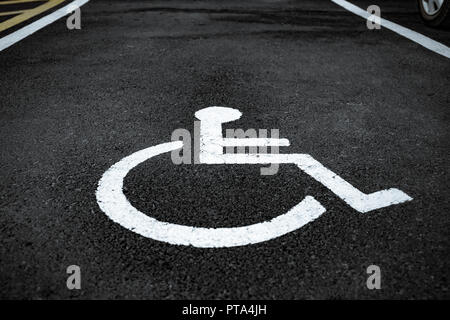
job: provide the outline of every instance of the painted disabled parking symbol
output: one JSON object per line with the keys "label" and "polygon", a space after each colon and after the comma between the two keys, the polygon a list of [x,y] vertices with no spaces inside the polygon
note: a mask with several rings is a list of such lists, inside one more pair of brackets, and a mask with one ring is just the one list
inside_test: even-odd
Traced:
{"label": "painted disabled parking symbol", "polygon": [[[123,180],[131,170],[145,161],[164,153],[183,148],[183,141],[172,141],[147,148],[134,153],[122,159],[105,172],[100,181],[96,194],[98,203],[102,211],[111,219],[126,228],[142,236],[176,245],[189,245],[202,248],[227,247],[248,245],[270,240],[296,230],[321,216],[327,210],[312,196],[307,196],[287,212],[271,220],[245,226],[224,228],[208,228],[175,224],[157,220],[138,210],[130,204],[123,192]],[[288,146],[290,142],[286,139],[247,138],[223,138],[221,124],[239,119],[242,115],[239,110],[221,107],[209,107],[196,112],[195,117],[200,120],[200,139],[199,160],[201,164],[209,165],[226,164],[294,164],[301,170],[325,186],[356,211],[363,213],[412,200],[409,196],[400,190],[393,188],[365,194],[328,169],[308,154],[270,154],[264,153],[234,154],[224,153],[224,147],[241,146]]]}

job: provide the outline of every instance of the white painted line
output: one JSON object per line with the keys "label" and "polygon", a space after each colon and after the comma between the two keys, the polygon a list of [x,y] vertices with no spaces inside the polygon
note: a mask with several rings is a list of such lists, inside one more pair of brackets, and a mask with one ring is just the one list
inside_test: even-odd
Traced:
{"label": "white painted line", "polygon": [[290,146],[290,143],[288,139],[261,138],[223,138],[221,142],[223,147],[239,147],[243,146],[247,147],[256,146],[266,146],[264,147],[273,146]]}
{"label": "white painted line", "polygon": [[74,11],[76,9],[90,1],[88,0],[75,0],[69,4],[36,21],[0,39],[0,52],[7,48],[32,34],[50,24]]}
{"label": "white painted line", "polygon": [[[406,38],[415,42],[420,45],[445,57],[450,59],[450,48],[430,38],[412,30],[387,20],[381,17],[380,25]],[[361,17],[370,21],[374,21],[374,19],[370,13],[364,10],[357,6],[352,4],[347,1],[343,0],[331,0],[331,1],[349,11]]]}

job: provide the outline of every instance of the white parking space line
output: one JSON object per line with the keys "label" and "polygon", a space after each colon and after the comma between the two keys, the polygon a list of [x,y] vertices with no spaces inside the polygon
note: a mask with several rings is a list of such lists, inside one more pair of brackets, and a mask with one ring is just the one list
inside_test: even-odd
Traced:
{"label": "white parking space line", "polygon": [[67,5],[40,19],[0,39],[0,52],[7,48],[32,34],[50,24],[74,11],[76,9],[90,1],[88,0],[75,0]]}
{"label": "white parking space line", "polygon": [[[385,19],[381,18],[381,22],[380,25],[410,40],[415,42],[420,45],[445,57],[450,59],[450,48],[430,38],[419,33]],[[357,6],[352,4],[347,1],[343,0],[331,0],[331,1],[349,11],[365,19],[372,21],[374,20],[371,14]]]}

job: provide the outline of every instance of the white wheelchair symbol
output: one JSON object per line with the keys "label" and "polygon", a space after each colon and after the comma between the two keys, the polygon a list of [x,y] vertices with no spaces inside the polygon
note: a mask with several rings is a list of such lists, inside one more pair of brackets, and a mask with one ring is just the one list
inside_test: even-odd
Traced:
{"label": "white wheelchair symbol", "polygon": [[[211,248],[240,246],[258,243],[276,238],[298,229],[321,216],[326,210],[314,197],[308,196],[287,212],[271,220],[246,226],[225,228],[208,228],[182,225],[159,221],[141,212],[130,204],[123,192],[123,182],[129,171],[138,165],[158,155],[182,148],[184,144],[180,141],[175,141],[150,147],[136,152],[122,159],[105,172],[99,182],[96,194],[97,201],[101,209],[110,219],[133,232],[152,239],[176,245],[189,245],[202,248]],[[196,112],[195,116],[200,120],[200,144],[199,157],[200,163],[209,165],[220,164],[294,164],[301,170],[325,186],[350,206],[359,212],[363,213],[412,200],[409,196],[400,190],[393,188],[379,191],[369,194],[365,194],[328,169],[308,154],[228,154],[223,152],[224,147],[237,146],[289,146],[289,141],[285,139],[245,138],[222,138],[222,123],[228,122],[239,119],[242,115],[239,110],[221,107],[209,107]]]}

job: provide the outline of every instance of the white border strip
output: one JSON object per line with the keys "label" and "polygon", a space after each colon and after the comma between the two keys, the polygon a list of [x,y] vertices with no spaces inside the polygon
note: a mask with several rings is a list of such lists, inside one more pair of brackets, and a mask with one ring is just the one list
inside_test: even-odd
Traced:
{"label": "white border strip", "polygon": [[[380,25],[410,40],[415,42],[420,45],[445,57],[450,59],[450,48],[434,40],[419,33],[382,18]],[[365,19],[372,21],[371,14],[364,10],[344,0],[331,0],[331,1],[349,11]]]}
{"label": "white border strip", "polygon": [[76,9],[90,1],[88,0],[75,0],[69,4],[40,19],[0,39],[0,52],[7,48],[32,34],[50,24],[72,12]]}

